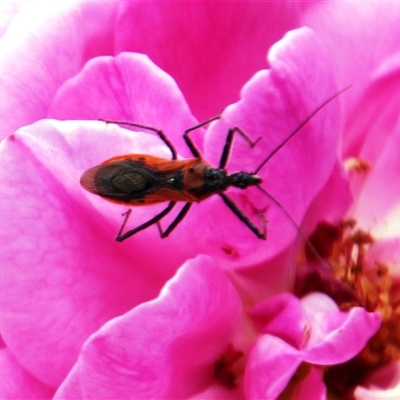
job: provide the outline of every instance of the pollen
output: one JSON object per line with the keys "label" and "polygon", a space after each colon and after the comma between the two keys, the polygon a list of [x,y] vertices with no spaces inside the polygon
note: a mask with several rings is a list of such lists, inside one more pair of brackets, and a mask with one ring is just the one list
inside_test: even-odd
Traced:
{"label": "pollen", "polygon": [[242,351],[236,350],[232,344],[229,344],[225,352],[215,361],[214,366],[214,378],[227,388],[233,389],[237,387],[236,379],[242,374],[241,365],[237,362],[243,357],[244,353]]}
{"label": "pollen", "polygon": [[350,158],[349,158],[344,161],[344,165],[345,169],[349,172],[353,171],[359,173],[368,172],[371,166],[370,161],[363,159],[352,157]]}
{"label": "pollen", "polygon": [[[381,315],[382,321],[380,329],[369,341],[363,350],[354,358],[345,363],[327,368],[325,372],[325,382],[332,393],[342,396],[353,389],[364,380],[368,373],[393,361],[400,359],[400,301],[399,284],[390,275],[391,267],[382,260],[371,260],[368,256],[369,249],[374,243],[374,239],[370,233],[358,228],[355,220],[346,220],[337,225],[331,225],[327,223],[320,223],[310,238],[310,242],[318,253],[327,261],[331,268],[333,279],[338,287],[340,286],[353,293],[352,297],[338,301],[339,296],[334,298],[341,310],[348,310],[353,307],[358,306],[364,307],[368,312],[377,312]],[[314,261],[312,255],[308,253],[306,248],[306,258],[310,261]]]}

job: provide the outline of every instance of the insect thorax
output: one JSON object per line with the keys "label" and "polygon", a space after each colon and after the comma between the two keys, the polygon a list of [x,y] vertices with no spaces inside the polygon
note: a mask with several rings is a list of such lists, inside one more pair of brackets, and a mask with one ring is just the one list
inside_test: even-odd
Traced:
{"label": "insect thorax", "polygon": [[199,162],[199,163],[188,168],[185,174],[184,182],[185,188],[190,194],[194,196],[196,200],[201,200],[215,193],[218,193],[226,190],[227,186],[226,182],[227,172],[221,169],[209,166],[205,163]]}

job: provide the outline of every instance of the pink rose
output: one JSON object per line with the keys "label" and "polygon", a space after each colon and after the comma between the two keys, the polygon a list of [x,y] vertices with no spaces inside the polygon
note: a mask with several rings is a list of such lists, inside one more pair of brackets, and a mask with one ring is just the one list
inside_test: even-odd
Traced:
{"label": "pink rose", "polygon": [[[207,160],[217,166],[229,127],[238,125],[259,143],[252,149],[238,136],[235,140],[228,171],[252,171],[320,105],[354,79],[354,74],[339,74],[345,64],[332,68],[329,52],[334,52],[340,42],[334,34],[324,39],[329,49],[310,28],[284,33],[327,11],[317,5],[300,6],[287,3],[205,3],[199,4],[114,2],[53,5],[45,8],[32,3],[4,20],[1,45],[2,137],[0,164],[1,193],[0,214],[1,261],[0,300],[1,363],[4,382],[14,382],[0,388],[0,397],[40,398],[159,397],[249,397],[281,393],[291,376],[292,369],[280,380],[264,380],[265,372],[275,368],[264,347],[283,342],[281,368],[307,361],[317,365],[332,365],[352,358],[378,327],[378,314],[364,311],[331,312],[337,324],[327,327],[314,320],[315,301],[303,312],[298,299],[289,299],[299,310],[295,316],[269,310],[268,298],[292,289],[298,248],[297,230],[279,207],[256,188],[228,192],[257,225],[262,212],[268,220],[268,241],[260,240],[215,196],[195,206],[168,239],[161,240],[155,225],[121,244],[114,241],[126,208],[85,192],[79,184],[80,175],[90,167],[118,154],[143,153],[170,158],[170,153],[156,135],[125,130],[96,120],[102,118],[133,121],[163,129],[182,158],[191,156],[181,136],[185,129],[224,110],[221,120],[192,135]],[[302,220],[310,230],[321,220],[341,218],[351,202],[348,181],[339,159],[341,120],[338,102],[345,104],[345,115],[349,115],[351,90],[322,108],[259,172],[265,189],[278,200],[298,225]],[[351,327],[359,325],[361,341],[357,344],[351,330],[333,340],[335,351],[326,359],[306,357],[318,343],[328,351],[333,342],[312,340],[319,331],[334,333],[348,320]],[[315,384],[322,397],[325,393],[320,369],[312,367],[305,384],[295,390],[307,394]],[[280,319],[279,328],[271,332],[265,323],[256,327],[246,314],[255,303],[262,318]],[[134,207],[128,224],[140,225],[164,207]],[[312,319],[311,340],[301,329],[290,331],[291,339],[281,338],[286,322],[307,326]],[[340,207],[325,207],[318,201],[325,198],[334,203],[336,193],[347,195]],[[376,65],[370,61],[363,70],[363,86]],[[360,141],[356,133],[344,137],[345,148]],[[393,43],[377,54],[381,57],[397,49]],[[266,64],[264,56],[273,44]]]}
{"label": "pink rose", "polygon": [[[321,269],[312,268],[303,270],[298,274],[296,293],[300,296],[318,290],[330,295],[343,310],[359,304],[368,311],[379,313],[382,318],[381,326],[359,355],[346,362],[327,370],[325,381],[329,390],[340,397],[350,393],[358,399],[385,399],[400,397],[399,363],[400,355],[400,329],[398,319],[398,303],[400,282],[399,255],[400,232],[398,223],[400,192],[396,183],[400,170],[399,155],[400,147],[400,135],[397,119],[399,104],[398,89],[400,85],[400,51],[383,60],[371,77],[368,86],[344,124],[342,156],[347,171],[338,171],[316,198],[305,219],[311,227],[320,224],[312,236],[313,243],[332,267],[333,275],[326,269],[326,265]],[[347,176],[351,187],[342,182]],[[349,203],[349,188],[354,200]]]}

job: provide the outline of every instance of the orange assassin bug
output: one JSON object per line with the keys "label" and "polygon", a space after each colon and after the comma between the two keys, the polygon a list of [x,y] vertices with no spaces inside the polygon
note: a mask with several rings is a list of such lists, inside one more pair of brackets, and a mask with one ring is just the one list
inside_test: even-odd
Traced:
{"label": "orange assassin bug", "polygon": [[[261,213],[262,230],[258,228],[249,218],[225,193],[226,189],[232,186],[244,189],[250,186],[255,186],[270,198],[275,204],[279,206],[299,230],[295,222],[279,202],[261,187],[262,179],[257,174],[260,170],[310,119],[328,103],[348,88],[345,88],[328,99],[319,106],[278,146],[266,157],[255,171],[250,173],[244,171],[228,174],[226,168],[233,142],[234,134],[238,133],[253,147],[260,138],[253,142],[244,131],[237,127],[233,127],[229,129],[218,167],[213,166],[203,159],[201,152],[190,137],[189,133],[210,123],[221,118],[220,114],[216,116],[190,128],[185,131],[183,137],[194,158],[178,160],[176,149],[166,136],[163,131],[152,127],[136,123],[106,120],[103,122],[140,128],[155,132],[171,151],[173,159],[169,160],[146,154],[130,154],[112,157],[101,164],[91,168],[83,174],[80,181],[83,188],[112,202],[133,206],[149,205],[169,201],[168,206],[162,211],[148,221],[128,231],[123,233],[127,221],[131,212],[131,208],[125,214],[125,218],[117,235],[116,240],[121,242],[148,227],[157,223],[161,238],[167,237],[183,219],[194,202],[199,202],[215,194],[219,195],[232,212],[260,239],[266,240],[266,222]],[[171,211],[178,201],[187,202],[166,230],[162,230],[159,221]]]}

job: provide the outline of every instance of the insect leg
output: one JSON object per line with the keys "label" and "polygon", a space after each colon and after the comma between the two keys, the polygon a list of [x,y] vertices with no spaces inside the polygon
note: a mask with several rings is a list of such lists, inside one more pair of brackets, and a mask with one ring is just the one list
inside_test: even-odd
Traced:
{"label": "insect leg", "polygon": [[220,197],[222,198],[225,203],[238,218],[260,239],[266,239],[267,232],[266,231],[266,223],[265,218],[261,213],[261,217],[263,228],[261,231],[244,213],[227,195],[223,193],[219,193]]}
{"label": "insect leg", "polygon": [[99,120],[107,123],[137,127],[145,129],[150,130],[158,134],[158,135],[164,142],[171,151],[172,155],[172,160],[176,160],[177,158],[177,153],[175,148],[172,143],[168,139],[163,131],[156,128],[136,123],[120,121],[117,121],[101,119]]}
{"label": "insect leg", "polygon": [[160,223],[158,220],[157,224],[160,234],[161,238],[164,238],[168,236],[182,220],[189,210],[192,204],[192,203],[187,202],[179,213],[175,219],[168,227],[165,231],[162,231],[162,228]]}
{"label": "insect leg", "polygon": [[164,210],[148,221],[137,227],[122,234],[122,231],[130,214],[127,211],[126,215],[127,215],[116,238],[117,241],[121,242],[137,233],[138,232],[156,223],[171,211],[174,206],[176,205],[176,201],[171,201],[167,207]]}
{"label": "insect leg", "polygon": [[[248,142],[251,147],[254,147],[257,142],[261,139],[261,137],[253,142],[250,138],[240,127],[234,127],[229,129],[228,135],[225,144],[221,157],[220,164],[219,168],[223,169],[226,166],[232,146],[234,133],[237,132]],[[208,124],[213,121],[220,119],[222,115],[218,115],[203,122],[197,125],[186,130],[184,134],[184,138],[188,146],[192,153],[196,157],[202,157],[201,152],[189,136],[189,132],[190,132]]]}
{"label": "insect leg", "polygon": [[124,230],[127,222],[132,211],[132,209],[129,209],[124,213],[121,214],[126,216],[123,222],[117,235],[117,237],[121,237],[120,236]]}
{"label": "insect leg", "polygon": [[234,133],[237,132],[247,141],[250,146],[250,147],[254,147],[258,141],[262,138],[260,137],[255,141],[253,142],[250,138],[241,128],[237,127],[234,127],[229,129],[228,134],[221,157],[220,161],[219,168],[223,169],[225,168],[228,161],[231,150],[231,149],[233,142]]}
{"label": "insect leg", "polygon": [[199,158],[203,157],[200,151],[193,141],[189,136],[189,132],[190,132],[197,129],[202,127],[212,122],[221,118],[221,115],[218,115],[205,121],[201,123],[186,130],[185,131],[183,136],[186,143],[194,156]]}

